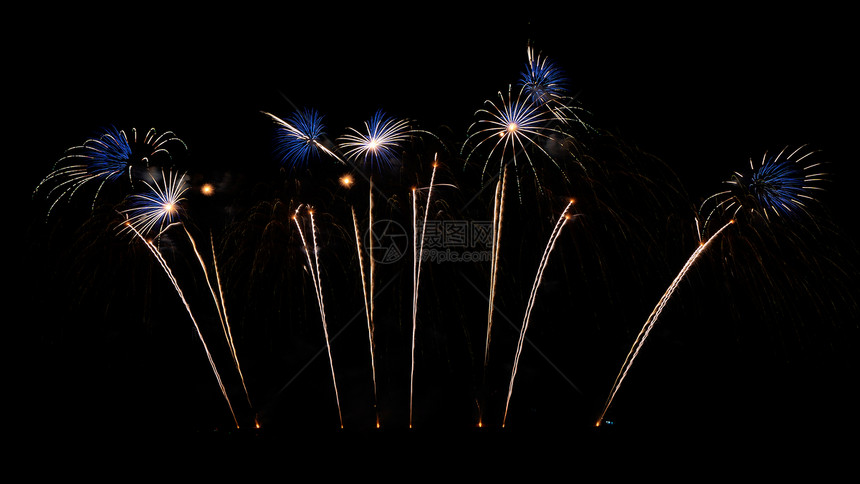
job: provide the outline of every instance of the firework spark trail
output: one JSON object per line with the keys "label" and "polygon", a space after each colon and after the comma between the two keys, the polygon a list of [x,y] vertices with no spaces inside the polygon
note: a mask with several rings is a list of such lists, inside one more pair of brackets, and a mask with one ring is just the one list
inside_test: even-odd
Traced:
{"label": "firework spark trail", "polygon": [[417,324],[417,304],[416,300],[417,288],[417,268],[420,264],[419,259],[420,254],[418,246],[419,246],[417,231],[417,200],[416,193],[417,189],[413,187],[412,192],[413,252],[413,296],[412,325],[411,359],[410,384],[409,417],[409,428],[412,428],[413,396],[415,349],[415,336]]}
{"label": "firework spark trail", "polygon": [[309,208],[308,212],[310,220],[314,257],[312,261],[308,246],[300,225],[296,215],[293,217],[298,229],[306,253],[319,307],[322,324],[327,348],[331,371],[338,412],[340,427],[343,428],[343,420],[334,368],[327,323],[323,298],[319,268],[318,246],[316,236],[316,228],[313,214],[313,210]]}
{"label": "firework spark trail", "polygon": [[708,239],[700,244],[688,259],[680,271],[667,289],[661,297],[657,304],[650,314],[637,337],[626,358],[618,375],[596,425],[599,426],[605,415],[612,403],[616,394],[627,374],[632,364],[668,301],[681,281],[692,266],[715,238],[725,229],[735,222],[731,220],[718,230]]}
{"label": "firework spark trail", "polygon": [[145,239],[141,233],[132,224],[128,223],[125,225],[138,236],[144,243],[154,256],[170,280],[187,311],[205,351],[206,355],[222,393],[227,403],[237,428],[239,428],[238,421],[227,393],[208,347],[203,337],[201,330],[181,289],[172,271],[160,252],[153,243]]}
{"label": "firework spark trail", "polygon": [[212,252],[213,260],[216,276],[216,280],[219,290],[217,296],[211,281],[208,270],[202,256],[198,250],[196,242],[183,223],[183,228],[191,244],[193,250],[199,262],[215,305],[224,335],[243,387],[249,406],[253,408],[250,397],[241,368],[230,328],[220,282],[220,276],[217,270],[217,260],[214,248],[214,242],[210,236],[210,241],[212,244]]}
{"label": "firework spark trail", "polygon": [[317,281],[316,274],[313,263],[311,258],[310,251],[298,218],[298,213],[302,207],[300,205],[296,210],[292,218],[296,225],[300,236],[307,259],[309,272],[311,276],[315,294],[319,305],[320,301],[319,297],[320,293]]}
{"label": "firework spark trail", "polygon": [[494,310],[494,300],[498,262],[503,210],[507,168],[503,169],[502,179],[497,183],[494,200],[493,225],[493,238],[491,260],[490,283],[490,290],[488,300],[488,316],[485,349],[484,366],[485,372],[488,363],[491,334],[492,322]]}
{"label": "firework spark trail", "polygon": [[[374,246],[373,217],[373,193],[374,187],[372,173],[368,175],[369,188],[368,193],[368,229],[369,233],[368,242],[369,266],[369,293],[368,297],[369,309],[369,322],[371,330],[369,336],[371,339],[371,351],[373,351],[373,327],[375,288],[375,259],[372,254]],[[372,360],[373,369],[374,389],[374,396],[376,400],[376,385],[375,364]],[[376,424],[378,429],[380,426],[378,406],[376,416],[377,420]]]}
{"label": "firework spark trail", "polygon": [[312,209],[309,213],[311,225],[315,264],[315,269],[317,276],[317,280],[319,295],[319,302],[324,332],[326,340],[332,375],[333,383],[338,409],[340,425],[343,429],[343,423],[336,380],[335,375],[327,325],[324,306],[321,282],[321,275],[319,269],[319,263],[317,237],[317,232]]}
{"label": "firework spark trail", "polygon": [[434,161],[431,177],[424,213],[424,218],[419,242],[417,230],[417,221],[416,188],[412,189],[413,209],[413,254],[413,296],[412,325],[411,361],[410,382],[409,423],[409,428],[412,428],[413,402],[413,391],[415,360],[415,341],[417,326],[417,314],[418,290],[420,278],[421,262],[423,255],[423,245],[435,176],[438,163]]}
{"label": "firework spark trail", "polygon": [[[506,180],[507,166],[503,168],[501,180],[497,182],[494,197],[493,222],[493,236],[491,257],[490,280],[488,302],[487,329],[486,333],[485,350],[482,381],[486,385],[486,374],[488,365],[492,326],[494,310],[494,301],[500,242]],[[482,417],[482,411],[479,401],[478,406],[479,410],[478,427],[483,426]]]}
{"label": "firework spark trail", "polygon": [[[217,261],[217,257],[215,253],[214,240],[210,232],[210,244],[212,249],[213,261],[213,268],[215,273],[217,286],[218,286],[218,293],[220,301],[220,306],[223,313],[226,332],[225,334],[232,352],[238,370],[243,383],[243,388],[245,385],[241,370],[235,345],[233,338],[228,316],[226,309],[226,305]],[[246,396],[248,396],[249,405],[253,406],[251,403],[247,388],[245,388]]]}
{"label": "firework spark trail", "polygon": [[521,329],[516,351],[505,409],[502,426],[505,426],[512,391],[524,340],[534,302],[549,256],[552,251],[564,225],[569,221],[571,216],[567,213],[574,200],[571,200],[564,209],[555,226],[551,234],[538,268],[528,301]]}
{"label": "firework spark trail", "polygon": [[368,176],[369,185],[368,198],[369,202],[368,209],[368,229],[369,233],[368,242],[369,266],[369,315],[371,322],[373,321],[374,309],[375,279],[375,259],[372,252],[374,245],[373,218],[373,184],[372,175]]}
{"label": "firework spark trail", "polygon": [[376,415],[376,423],[377,429],[380,425],[378,407],[375,358],[374,353],[373,324],[371,310],[371,304],[368,298],[368,293],[361,247],[360,234],[357,217],[353,206],[352,213],[355,231],[357,253],[361,278],[368,332],[369,347],[370,351],[374,400],[374,407],[377,408]]}

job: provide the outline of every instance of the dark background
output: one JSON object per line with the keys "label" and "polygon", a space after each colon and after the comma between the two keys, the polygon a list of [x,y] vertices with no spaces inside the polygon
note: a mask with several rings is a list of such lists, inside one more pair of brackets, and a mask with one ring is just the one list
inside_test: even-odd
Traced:
{"label": "dark background", "polygon": [[[815,252],[774,269],[786,276],[767,279],[775,288],[801,273],[802,262],[811,260],[822,271],[801,291],[754,298],[756,280],[732,290],[714,281],[731,262],[716,256],[678,296],[689,301],[665,315],[669,342],[655,342],[617,405],[613,433],[644,436],[670,429],[699,436],[726,429],[792,435],[798,428],[831,438],[854,428],[857,322],[853,188],[856,172],[856,35],[844,11],[812,9],[750,11],[744,8],[642,9],[533,5],[524,11],[490,7],[474,12],[421,4],[400,10],[370,12],[338,8],[205,10],[183,13],[164,8],[112,13],[74,9],[56,12],[55,21],[28,11],[16,17],[25,27],[6,41],[12,85],[6,92],[14,106],[6,132],[17,202],[26,216],[6,238],[24,265],[16,280],[20,295],[10,302],[25,309],[10,325],[26,329],[21,339],[27,352],[9,368],[24,380],[26,421],[42,436],[157,434],[220,438],[232,424],[184,314],[169,290],[133,285],[138,269],[159,286],[158,272],[135,266],[134,271],[74,255],[81,242],[73,221],[42,224],[43,207],[30,194],[62,153],[105,125],[174,131],[189,145],[188,162],[200,176],[227,182],[226,172],[240,181],[232,195],[244,202],[267,191],[253,191],[257,178],[283,179],[271,156],[270,125],[260,110],[286,115],[294,106],[314,106],[326,115],[332,135],[367,118],[377,108],[464,134],[474,111],[515,78],[524,64],[528,41],[563,66],[594,124],[665,163],[689,196],[689,204],[666,216],[687,233],[658,232],[653,238],[674,237],[658,249],[646,248],[638,283],[627,280],[615,286],[613,302],[627,315],[615,327],[590,305],[581,331],[535,332],[536,344],[557,368],[535,364],[517,383],[523,399],[521,432],[560,432],[577,441],[606,438],[591,427],[639,325],[691,250],[690,210],[733,172],[764,152],[804,144],[821,151],[832,177],[823,199],[838,235],[815,238]],[[325,358],[290,387],[291,397],[279,391],[320,343],[312,304],[299,338],[309,346],[301,353],[281,330],[256,333],[259,358],[248,356],[261,399],[271,406],[272,435],[331,433],[336,431]],[[426,398],[426,427],[471,435],[475,412],[471,377],[450,378]],[[509,311],[517,325],[536,261],[525,258],[522,272],[511,275]],[[533,228],[535,244],[521,250],[538,254],[555,215],[546,212]],[[405,403],[396,384],[390,392],[393,427],[403,427]],[[442,345],[438,359],[457,369],[463,350]],[[367,430],[367,409],[352,409],[347,426]],[[124,291],[99,292],[103,277],[122,284]],[[779,259],[760,246],[744,260]],[[572,310],[547,304],[544,315],[550,320]],[[495,400],[504,396],[505,370],[499,370]],[[491,432],[505,442],[518,438],[515,430]],[[812,292],[816,305],[800,311],[802,297]],[[404,278],[399,298],[408,302],[410,282]],[[560,299],[576,307],[573,289]],[[846,273],[829,277],[827,267],[841,267]],[[464,294],[461,281],[449,290]],[[436,356],[426,356],[428,374]],[[450,304],[435,292],[439,307]],[[140,293],[140,304],[124,305]]]}

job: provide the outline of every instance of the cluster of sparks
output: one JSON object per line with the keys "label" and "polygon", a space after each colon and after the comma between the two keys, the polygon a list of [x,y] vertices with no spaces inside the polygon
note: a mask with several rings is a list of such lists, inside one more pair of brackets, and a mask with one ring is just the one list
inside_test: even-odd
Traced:
{"label": "cluster of sparks", "polygon": [[408,140],[411,131],[409,121],[388,116],[384,111],[378,110],[369,121],[365,122],[363,131],[353,128],[348,128],[349,132],[340,138],[340,145],[345,151],[347,157],[372,170],[381,170],[391,168],[400,158],[399,147]]}
{"label": "cluster of sparks", "polygon": [[[140,141],[135,130],[130,140],[123,131],[111,128],[71,149],[35,190],[46,190],[51,201],[49,210],[90,184],[96,184],[93,205],[102,187],[126,174],[133,185],[142,184],[145,191],[128,196],[120,213],[124,216],[123,229],[145,244],[170,280],[190,316],[238,428],[236,414],[194,314],[155,240],[173,227],[182,226],[204,274],[238,373],[243,375],[230,327],[212,240],[214,283],[193,237],[183,223],[183,199],[189,187],[184,173],[149,170],[150,180],[135,178],[132,168],[149,168],[155,157],[170,157],[169,143],[185,146],[171,131],[158,135],[151,129]],[[489,357],[508,166],[512,169],[519,185],[519,166],[529,167],[540,187],[537,164],[549,162],[566,181],[569,173],[546,146],[548,142],[560,145],[571,136],[562,128],[572,121],[564,73],[552,60],[542,57],[529,48],[527,65],[521,76],[516,94],[512,85],[495,101],[487,100],[484,108],[479,109],[460,153],[467,163],[474,157],[481,157],[481,178],[485,177],[491,164],[498,163],[499,170],[492,210],[493,227],[489,301],[483,366],[486,373]],[[766,219],[807,213],[807,205],[815,200],[811,193],[825,176],[808,159],[812,153],[799,148],[793,151],[783,150],[773,157],[765,153],[758,167],[751,160],[749,173],[736,173],[727,183],[729,188],[707,198],[703,204],[704,232],[711,220],[725,214],[730,215],[715,232],[701,242],[664,293],[642,327],[615,380],[597,425],[603,420],[631,366],[680,281],[710,244],[745,213],[760,214]],[[323,116],[313,109],[303,109],[283,118],[264,112],[276,124],[276,155],[284,165],[300,169],[324,154],[343,165],[350,165],[368,181],[368,230],[373,228],[373,174],[383,173],[399,163],[406,143],[415,132],[410,121],[391,117],[380,109],[359,129],[351,128],[334,143],[327,142]],[[419,291],[424,241],[438,164],[435,160],[428,187],[412,189],[413,256],[411,364],[409,390],[409,428],[413,425],[413,391]],[[331,369],[331,374],[341,429],[343,423],[322,288],[316,224],[312,207],[299,205],[293,217],[302,245],[317,301]],[[523,344],[541,280],[562,229],[571,219],[572,198],[561,212],[544,249],[527,302],[514,358],[502,423],[505,427]],[[365,262],[356,207],[351,207],[367,326],[371,362],[374,405],[378,405],[374,331],[374,257]],[[339,180],[344,187],[352,187],[357,181],[350,173]],[[419,217],[418,194],[425,192],[423,217]],[[711,211],[704,213],[706,203],[715,203]],[[204,189],[203,194],[212,194],[211,185]],[[381,426],[378,408],[375,426]],[[249,406],[251,401],[248,389],[244,387]]]}
{"label": "cluster of sparks", "polygon": [[540,188],[535,162],[530,152],[534,148],[558,168],[560,174],[567,180],[566,172],[544,146],[545,141],[559,143],[558,139],[564,139],[565,135],[560,129],[554,128],[552,123],[556,120],[556,114],[533,101],[531,95],[528,96],[526,87],[521,88],[516,97],[512,97],[512,89],[510,85],[506,96],[499,92],[499,102],[486,101],[487,107],[478,110],[476,114],[480,116],[469,129],[470,134],[464,149],[471,143],[475,143],[465,157],[467,161],[486,144],[490,151],[482,166],[482,179],[486,174],[487,168],[497,153],[500,160],[510,160],[515,172],[523,161],[533,172]]}
{"label": "cluster of sparks", "polygon": [[148,187],[148,191],[131,195],[128,199],[129,208],[123,210],[127,217],[128,227],[133,228],[136,233],[149,234],[154,231],[159,235],[169,228],[172,224],[180,219],[180,212],[184,195],[189,188],[185,181],[185,174],[178,174],[171,171],[166,176],[162,171],[161,176],[163,183],[144,180],[143,183]]}

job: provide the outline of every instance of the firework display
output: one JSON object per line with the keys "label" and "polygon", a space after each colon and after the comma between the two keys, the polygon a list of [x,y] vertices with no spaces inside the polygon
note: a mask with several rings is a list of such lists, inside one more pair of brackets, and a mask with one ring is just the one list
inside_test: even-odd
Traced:
{"label": "firework display", "polygon": [[[530,43],[516,76],[491,89],[491,99],[477,99],[462,133],[447,125],[427,130],[418,118],[405,118],[381,108],[357,125],[346,106],[336,117],[313,108],[295,108],[282,117],[277,106],[256,107],[255,135],[266,143],[223,162],[242,166],[241,175],[216,177],[208,159],[195,159],[197,146],[171,131],[138,133],[108,125],[62,156],[32,190],[42,226],[60,240],[74,267],[104,267],[73,278],[83,286],[108,285],[110,289],[87,299],[89,306],[104,304],[105,320],[148,329],[154,341],[181,356],[202,350],[223,401],[214,408],[211,385],[189,377],[178,383],[203,410],[197,418],[207,427],[328,429],[336,410],[338,431],[357,429],[516,428],[547,425],[562,416],[606,429],[614,420],[642,418],[631,401],[649,394],[662,369],[647,356],[670,351],[675,337],[697,353],[696,326],[719,342],[731,340],[730,322],[716,331],[712,320],[784,318],[780,308],[806,297],[815,308],[855,307],[845,280],[854,280],[851,266],[825,250],[805,249],[831,228],[821,196],[833,175],[823,169],[827,153],[799,144],[752,155],[748,169],[731,174],[723,189],[704,198],[687,192],[680,177],[658,159],[625,142],[595,120],[573,92],[575,73]],[[111,299],[130,301],[136,316],[112,316]],[[171,323],[192,321],[196,345],[184,345],[188,335]],[[179,357],[189,375],[198,373],[198,358]],[[797,332],[808,331],[813,316],[797,313]],[[547,395],[564,387],[564,398],[554,401]],[[696,377],[693,369],[673,381]],[[85,196],[85,211],[73,204]],[[817,283],[829,279],[839,290]],[[264,160],[251,158],[257,148]],[[206,251],[197,245],[208,237]]]}

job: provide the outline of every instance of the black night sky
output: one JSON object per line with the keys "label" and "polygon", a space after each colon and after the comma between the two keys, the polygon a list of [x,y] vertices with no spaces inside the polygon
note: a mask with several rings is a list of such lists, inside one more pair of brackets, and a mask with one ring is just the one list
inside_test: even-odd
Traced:
{"label": "black night sky", "polygon": [[[8,346],[26,350],[8,366],[29,434],[53,442],[91,434],[125,438],[291,442],[296,436],[338,439],[469,437],[471,442],[521,443],[521,439],[561,435],[571,445],[600,441],[609,448],[630,437],[671,434],[702,442],[745,435],[793,437],[804,447],[808,435],[833,443],[856,430],[858,338],[856,219],[857,121],[856,31],[843,11],[751,11],[728,7],[652,10],[530,6],[525,13],[504,7],[470,14],[422,3],[389,14],[348,12],[333,7],[308,12],[266,7],[181,14],[147,9],[102,17],[87,11],[67,11],[48,22],[21,12],[23,30],[7,41],[7,98],[14,105],[6,132],[16,209],[25,219],[7,228],[7,255],[14,260],[8,326],[24,329]],[[519,76],[529,42],[564,68],[585,118],[604,135],[583,143],[587,160],[606,169],[590,191],[547,174],[548,194],[519,201],[510,190],[488,383],[481,383],[488,269],[485,265],[431,264],[422,269],[413,437],[407,427],[412,264],[380,268],[378,306],[381,431],[374,429],[366,328],[355,254],[349,204],[366,218],[366,183],[347,190],[336,184],[342,169],[326,158],[299,174],[283,171],[272,154],[272,123],[260,111],[286,116],[296,107],[314,107],[324,114],[332,140],[380,108],[438,134],[458,148],[440,158],[439,186],[434,216],[479,220],[492,212],[492,197],[456,155],[475,111]],[[237,433],[198,340],[172,287],[146,252],[111,231],[108,205],[90,214],[86,202],[63,205],[45,222],[46,201],[31,192],[64,152],[110,124],[122,129],[173,131],[189,148],[174,158],[196,186],[209,181],[219,189],[211,200],[190,194],[191,218],[204,247],[216,238],[239,355],[263,430],[248,430],[254,419],[226,361],[222,362],[242,431]],[[784,226],[730,233],[698,262],[669,303],[607,417],[613,425],[593,427],[629,347],[659,297],[696,246],[695,215],[700,202],[761,154],[803,144],[817,150],[830,175],[814,223],[786,238]],[[340,431],[316,303],[288,216],[300,202],[316,204],[325,241],[323,282],[344,423]],[[537,263],[566,198],[577,197],[576,217],[559,238],[533,312],[505,430],[500,428],[514,348]],[[429,181],[429,142],[414,164],[378,182],[391,199],[378,202],[381,217],[409,218],[408,188]],[[176,273],[199,270],[177,242]],[[186,292],[206,297],[198,278]],[[265,226],[283,229],[274,239],[263,236]],[[480,406],[488,428],[475,429]]]}

